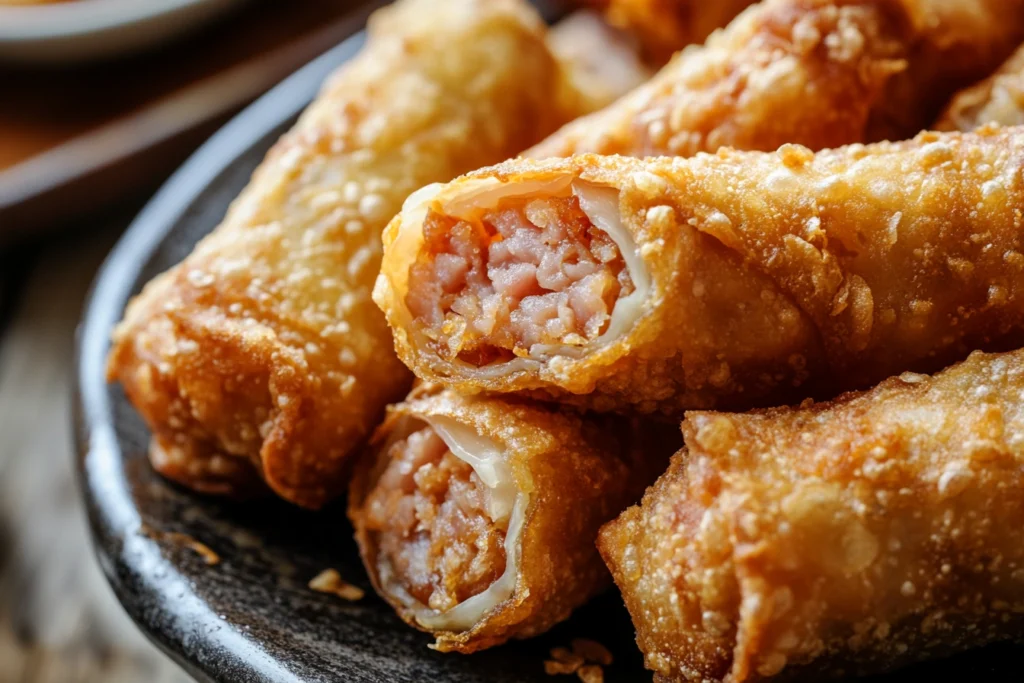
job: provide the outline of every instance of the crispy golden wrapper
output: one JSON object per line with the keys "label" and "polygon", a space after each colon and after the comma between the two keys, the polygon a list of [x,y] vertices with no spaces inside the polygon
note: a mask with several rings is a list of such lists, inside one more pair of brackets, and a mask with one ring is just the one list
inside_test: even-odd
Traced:
{"label": "crispy golden wrapper", "polygon": [[669,454],[680,441],[677,429],[616,418],[582,416],[524,401],[467,397],[427,385],[415,389],[406,402],[392,407],[386,421],[375,436],[373,452],[357,466],[348,504],[361,554],[375,588],[409,624],[434,634],[438,650],[470,652],[542,632],[568,617],[571,611],[611,583],[595,547],[597,529],[635,501],[664,468]]}
{"label": "crispy golden wrapper", "polygon": [[582,153],[687,156],[724,147],[769,151],[789,142],[819,149],[857,142],[906,139],[929,125],[954,91],[991,73],[1024,38],[1024,3],[1014,0],[765,0],[742,13],[724,30],[711,36],[703,46],[684,50],[652,80],[604,110],[571,123],[527,153],[536,157],[561,157]]}
{"label": "crispy golden wrapper", "polygon": [[575,115],[576,102],[545,42],[546,28],[527,4],[514,0],[403,0],[373,16],[365,49],[334,75],[295,127],[272,149],[222,223],[183,263],[157,278],[131,303],[113,337],[108,376],[119,381],[153,430],[152,461],[163,473],[199,490],[239,494],[258,482],[252,468],[280,497],[314,508],[343,490],[349,453],[368,436],[389,403],[405,394],[411,377],[394,355],[386,323],[369,298],[380,260],[380,231],[411,190],[511,156]]}
{"label": "crispy golden wrapper", "polygon": [[580,156],[566,160],[513,160],[413,194],[385,232],[385,258],[373,297],[388,315],[400,356],[422,379],[445,381],[460,391],[522,392],[604,410],[658,411],[677,416],[685,409],[776,403],[861,387],[906,369],[932,370],[964,357],[971,349],[1021,343],[1024,333],[1024,128],[984,129],[974,133],[923,133],[911,141],[854,146],[814,154],[800,146],[785,146],[776,153],[722,151],[689,159]]}
{"label": "crispy golden wrapper", "polygon": [[954,130],[969,131],[990,123],[1007,126],[1024,125],[1024,47],[1022,47],[994,74],[979,83],[960,92],[952,100],[934,127],[938,130]]}
{"label": "crispy golden wrapper", "polygon": [[643,501],[601,530],[599,545],[631,612],[646,662],[660,681],[698,680],[740,682],[813,675],[825,669],[865,674],[1022,634],[1024,616],[1024,350],[1001,354],[973,353],[966,361],[932,377],[907,372],[865,392],[849,394],[831,402],[741,414],[690,412],[682,426],[687,445]]}

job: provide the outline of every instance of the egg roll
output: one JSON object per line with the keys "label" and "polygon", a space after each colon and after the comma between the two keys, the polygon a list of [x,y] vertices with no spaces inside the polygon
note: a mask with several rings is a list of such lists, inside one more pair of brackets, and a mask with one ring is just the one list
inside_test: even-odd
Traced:
{"label": "egg roll", "polygon": [[1024,46],[1002,65],[998,71],[982,81],[957,93],[935,125],[936,130],[950,131],[954,130],[969,131],[989,123],[1007,126],[1024,125]]}
{"label": "egg roll", "polygon": [[[1019,0],[763,0],[742,13],[723,30],[710,36],[703,46],[683,50],[648,83],[601,111],[574,121],[527,153],[535,157],[563,157],[581,153],[688,156],[724,146],[769,152],[788,142],[820,150],[851,143],[906,139],[931,124],[953,92],[990,74],[1024,38],[1024,3]],[[702,3],[717,8],[722,3]]]}
{"label": "egg roll", "polygon": [[400,357],[419,376],[467,392],[521,393],[607,411],[661,412],[678,418],[684,409],[770,405],[867,386],[902,370],[935,370],[978,348],[997,350],[1024,343],[1024,128],[985,129],[972,133],[923,133],[909,141],[854,146],[816,153],[790,144],[773,153],[724,150],[687,159],[580,156],[565,160],[512,160],[415,193],[385,231],[385,255],[374,295],[393,328]]}
{"label": "egg roll", "polygon": [[778,678],[820,680],[821,671],[867,674],[1024,634],[1024,350],[997,354],[972,353],[967,360],[931,377],[907,372],[863,393],[852,393],[829,402],[735,414],[691,411],[682,425],[687,448],[674,455],[671,466],[642,500],[600,531],[599,545],[632,616],[646,663],[660,681],[725,681],[732,683]]}
{"label": "egg roll", "polygon": [[152,430],[151,458],[158,471],[193,488],[214,493],[243,494],[262,484],[293,503],[315,509],[345,488],[350,453],[367,439],[390,403],[408,392],[412,377],[394,355],[386,322],[369,297],[381,258],[380,231],[414,189],[511,156],[549,133],[577,113],[577,97],[546,44],[546,28],[530,6],[517,0],[401,0],[371,18],[366,46],[329,79],[319,96],[269,153],[219,226],[181,263],[154,280],[132,301],[114,333],[107,374],[121,384]]}
{"label": "egg roll", "polygon": [[594,546],[598,528],[636,501],[663,470],[680,437],[674,426],[644,426],[628,419],[587,417],[524,401],[468,397],[425,384],[392,409],[375,436],[370,454],[359,462],[350,492],[349,511],[362,557],[374,587],[409,624],[436,636],[435,649],[468,653],[547,630],[596,593],[610,586],[610,578]]}

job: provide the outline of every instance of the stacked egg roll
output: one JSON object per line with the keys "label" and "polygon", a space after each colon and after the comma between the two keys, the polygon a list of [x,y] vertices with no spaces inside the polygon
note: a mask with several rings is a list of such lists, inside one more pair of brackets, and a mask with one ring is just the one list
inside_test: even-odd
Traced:
{"label": "stacked egg roll", "polygon": [[369,298],[381,257],[380,231],[409,193],[417,188],[514,155],[578,113],[577,98],[545,42],[546,30],[539,17],[520,0],[401,0],[372,17],[366,47],[332,77],[296,125],[272,149],[221,224],[184,262],[156,278],[131,302],[113,337],[108,376],[119,381],[152,430],[151,460],[160,473],[203,491],[240,494],[265,484],[286,500],[315,508],[344,489],[350,453],[368,437],[389,402],[403,397],[412,377],[394,355],[386,322]]}
{"label": "stacked egg roll", "polygon": [[1022,47],[1003,64],[998,71],[982,81],[958,93],[952,100],[935,125],[936,130],[956,130],[969,131],[986,124],[1013,125],[1024,125],[1024,47]]}
{"label": "stacked egg roll", "polygon": [[585,416],[525,401],[468,397],[427,384],[414,389],[407,401],[393,407],[374,439],[372,452],[358,465],[350,493],[349,510],[364,563],[377,590],[408,623],[436,635],[436,650],[470,652],[547,630],[611,582],[594,544],[599,527],[634,502],[665,468],[669,455],[680,442],[677,429],[622,418]]}
{"label": "stacked egg roll", "polygon": [[682,427],[687,445],[641,503],[601,530],[599,545],[634,620],[639,644],[658,681],[753,681],[800,676],[813,681],[823,671],[864,674],[1021,635],[1024,615],[1024,350],[992,355],[975,352],[966,361],[932,377],[905,372],[865,392],[846,395],[830,402],[740,414],[689,412]]}
{"label": "stacked egg roll", "polygon": [[726,151],[687,159],[580,156],[566,160],[515,160],[416,192],[385,231],[385,256],[374,296],[393,328],[400,357],[423,379],[445,381],[458,390],[529,394],[598,409],[680,414],[684,409],[777,403],[864,386],[906,369],[937,369],[977,348],[1021,343],[1024,332],[1024,235],[1020,206],[1024,205],[1024,128],[1005,128],[966,133],[923,133],[911,141],[852,146],[816,153],[790,144],[773,153]]}
{"label": "stacked egg roll", "polygon": [[704,45],[682,51],[648,83],[602,111],[574,121],[528,152],[535,157],[569,156],[580,153],[689,156],[701,151],[713,152],[723,146],[768,151],[790,142],[818,149],[853,143],[910,137],[932,122],[947,99],[958,89],[990,74],[1024,38],[1024,4],[1019,0],[764,0],[741,14],[726,29],[710,36]]}

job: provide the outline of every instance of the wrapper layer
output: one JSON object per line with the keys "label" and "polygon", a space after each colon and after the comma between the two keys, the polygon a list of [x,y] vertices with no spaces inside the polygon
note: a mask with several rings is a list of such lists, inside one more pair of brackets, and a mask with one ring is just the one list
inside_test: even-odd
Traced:
{"label": "wrapper layer", "polygon": [[402,398],[411,380],[391,349],[389,330],[369,296],[381,259],[380,231],[409,193],[419,187],[510,156],[549,133],[575,113],[570,91],[545,43],[545,28],[532,10],[518,0],[403,0],[373,16],[366,47],[330,79],[317,99],[270,152],[219,227],[179,265],[155,279],[130,305],[114,334],[108,376],[120,382],[153,431],[152,462],[163,474],[202,491],[238,494],[263,481],[281,497],[314,508],[344,488],[349,453],[369,435],[389,402]]}
{"label": "wrapper layer", "polygon": [[965,89],[957,94],[934,126],[938,130],[953,130],[970,131],[986,124],[997,124],[1007,126],[1020,125],[1024,124],[1024,46],[1002,65],[998,71],[979,83]]}
{"label": "wrapper layer", "polygon": [[[527,153],[534,157],[562,157],[580,153],[689,156],[701,151],[715,152],[721,146],[768,151],[790,142],[819,150],[851,143],[906,139],[932,123],[949,97],[958,89],[992,73],[1024,37],[1024,3],[1017,0],[764,0],[741,14],[722,31],[711,35],[703,46],[684,50],[648,83],[598,113],[574,121]],[[675,3],[705,7],[711,13],[735,2]]]}
{"label": "wrapper layer", "polygon": [[906,373],[865,392],[846,395],[832,402],[739,414],[690,412],[682,426],[688,448],[675,455],[669,469],[638,505],[602,529],[598,543],[635,622],[638,643],[658,681],[751,681],[798,678],[820,681],[820,671],[861,675],[1023,634],[1024,618],[1024,351],[987,355],[978,352],[935,377]]}
{"label": "wrapper layer", "polygon": [[435,634],[437,650],[470,652],[545,631],[611,582],[594,545],[598,528],[636,500],[666,466],[669,455],[680,441],[677,429],[642,425],[630,420],[587,417],[563,412],[528,402],[466,397],[436,388],[420,387],[403,403],[393,407],[375,438],[373,451],[360,465],[352,484],[349,510],[364,563],[376,589],[409,624]]}
{"label": "wrapper layer", "polygon": [[977,348],[1021,343],[1024,330],[1024,129],[1010,128],[966,134],[922,134],[910,141],[850,147],[817,153],[789,144],[775,153],[724,151],[689,159],[580,156],[567,160],[515,160],[415,193],[385,231],[385,255],[374,298],[387,314],[400,356],[421,378],[446,382],[460,391],[520,392],[605,410],[658,411],[677,416],[685,409],[779,403],[861,387],[903,370],[937,369]]}

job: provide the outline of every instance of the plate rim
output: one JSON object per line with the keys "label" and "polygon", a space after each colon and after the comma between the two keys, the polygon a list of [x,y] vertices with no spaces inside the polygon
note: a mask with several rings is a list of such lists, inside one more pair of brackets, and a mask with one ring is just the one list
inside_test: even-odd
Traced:
{"label": "plate rim", "polygon": [[132,0],[79,0],[81,1],[56,4],[0,6],[0,42],[13,43],[25,43],[38,40],[69,39],[113,29],[127,28],[140,23],[161,19],[180,12],[192,10],[207,5],[223,4],[224,0],[162,0],[158,3]]}

